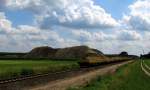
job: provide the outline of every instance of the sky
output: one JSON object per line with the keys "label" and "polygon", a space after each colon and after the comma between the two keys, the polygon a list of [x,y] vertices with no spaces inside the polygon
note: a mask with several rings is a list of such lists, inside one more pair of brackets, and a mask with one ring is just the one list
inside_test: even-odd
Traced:
{"label": "sky", "polygon": [[96,4],[101,6],[101,7],[105,9],[105,11],[111,14],[113,18],[117,19],[121,19],[123,14],[127,12],[129,12],[128,5],[129,5],[135,2],[137,0],[121,0],[123,1],[119,0],[95,0],[95,2]]}
{"label": "sky", "polygon": [[32,48],[40,46],[48,46],[56,48],[60,48],[81,45],[86,45],[90,47],[98,49],[103,52],[109,54],[115,53],[116,54],[126,50],[130,54],[134,54],[138,55],[143,54],[143,49],[145,54],[146,53],[150,52],[150,19],[150,0],[0,0],[0,52],[29,52]]}

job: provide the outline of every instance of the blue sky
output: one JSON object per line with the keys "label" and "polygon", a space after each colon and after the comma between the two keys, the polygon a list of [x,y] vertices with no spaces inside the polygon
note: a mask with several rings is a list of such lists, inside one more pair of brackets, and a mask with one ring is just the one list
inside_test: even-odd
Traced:
{"label": "blue sky", "polygon": [[[117,20],[122,18],[122,15],[128,12],[129,12],[128,5],[132,4],[132,3],[136,1],[134,0],[94,0],[95,2],[95,4],[100,5],[103,9],[104,7],[105,11],[111,14],[113,18],[117,19]],[[31,25],[33,24],[33,17],[34,17],[32,12],[31,12],[27,10],[19,10],[13,11],[9,10],[5,10],[5,11],[7,18],[13,22],[13,26],[15,26],[24,24]]]}
{"label": "blue sky", "polygon": [[101,5],[101,7],[103,7],[106,11],[107,12],[111,14],[112,16],[113,17],[117,19],[121,19],[123,14],[129,12],[128,5],[129,5],[136,1],[137,0],[94,0],[97,2],[95,3]]}
{"label": "blue sky", "polygon": [[34,17],[32,13],[28,11],[24,10],[10,11],[12,10],[5,10],[6,17],[11,21],[14,22],[11,24],[14,24],[12,25],[16,27],[18,25],[25,25],[23,24],[28,25],[33,25],[33,17]]}
{"label": "blue sky", "polygon": [[6,0],[0,0],[0,51],[12,51],[25,52],[30,50],[35,47],[44,45],[58,48],[63,47],[73,46],[80,45],[86,45],[100,50],[105,53],[119,53],[122,51],[126,51],[131,54],[135,54],[139,55],[142,51],[141,48],[143,48],[146,52],[150,52],[150,42],[149,44],[150,36],[150,0]]}

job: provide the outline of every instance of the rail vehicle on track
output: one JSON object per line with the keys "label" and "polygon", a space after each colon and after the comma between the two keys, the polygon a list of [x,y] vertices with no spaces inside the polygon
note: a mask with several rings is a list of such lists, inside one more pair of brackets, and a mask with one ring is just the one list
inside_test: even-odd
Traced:
{"label": "rail vehicle on track", "polygon": [[94,52],[89,52],[91,53],[87,53],[85,57],[83,57],[78,63],[81,65],[79,66],[84,66],[82,67],[87,66],[95,66],[103,64],[115,63],[118,62],[127,61],[133,59],[132,57],[125,56],[121,56],[117,55],[112,57],[109,57],[103,54],[98,54]]}

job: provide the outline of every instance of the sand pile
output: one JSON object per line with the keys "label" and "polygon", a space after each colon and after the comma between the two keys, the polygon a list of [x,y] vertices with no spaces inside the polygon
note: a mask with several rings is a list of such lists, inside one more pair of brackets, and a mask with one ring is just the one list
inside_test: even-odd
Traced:
{"label": "sand pile", "polygon": [[72,47],[64,48],[60,49],[56,52],[55,57],[59,58],[70,59],[77,58],[81,58],[85,57],[86,54],[89,49],[89,47],[85,46],[74,46],[76,47]]}
{"label": "sand pile", "polygon": [[54,57],[57,50],[57,49],[52,48],[47,46],[42,46],[44,47],[37,47],[31,50],[25,57],[30,58],[41,58]]}
{"label": "sand pile", "polygon": [[28,58],[49,58],[64,59],[83,59],[88,56],[88,57],[90,56],[94,57],[93,56],[96,58],[102,58],[102,59],[106,57],[102,52],[96,49],[90,48],[87,46],[77,46],[64,48],[56,49],[46,46],[44,47],[38,47],[31,50],[25,57]]}

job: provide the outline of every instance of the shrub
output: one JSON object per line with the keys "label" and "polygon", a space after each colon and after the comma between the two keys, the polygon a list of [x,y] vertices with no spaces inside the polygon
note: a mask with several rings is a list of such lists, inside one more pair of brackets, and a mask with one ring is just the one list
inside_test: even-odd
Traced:
{"label": "shrub", "polygon": [[33,69],[29,69],[26,68],[22,69],[20,74],[22,75],[20,76],[25,76],[34,74],[34,73]]}

